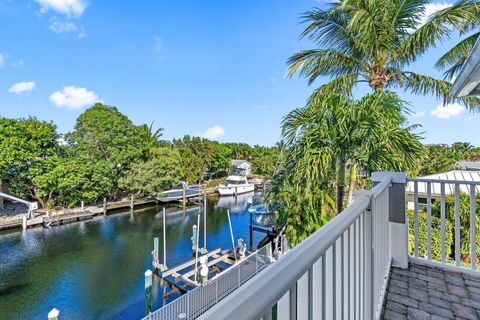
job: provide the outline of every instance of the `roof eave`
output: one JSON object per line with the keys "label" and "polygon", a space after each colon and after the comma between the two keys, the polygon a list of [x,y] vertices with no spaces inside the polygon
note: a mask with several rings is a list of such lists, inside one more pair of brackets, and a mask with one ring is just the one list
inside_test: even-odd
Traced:
{"label": "roof eave", "polygon": [[470,54],[466,60],[464,66],[455,80],[451,87],[450,92],[453,96],[458,97],[462,97],[480,95],[480,37],[475,44]]}

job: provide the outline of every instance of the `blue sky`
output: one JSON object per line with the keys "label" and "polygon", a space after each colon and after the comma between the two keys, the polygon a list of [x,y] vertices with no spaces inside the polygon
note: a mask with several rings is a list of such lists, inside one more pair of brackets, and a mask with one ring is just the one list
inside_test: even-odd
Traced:
{"label": "blue sky", "polygon": [[[90,104],[97,100],[115,106],[137,124],[153,122],[164,129],[164,137],[169,139],[187,134],[207,136],[222,141],[234,141],[265,145],[272,145],[279,140],[281,118],[293,108],[303,106],[307,98],[318,83],[308,87],[304,79],[285,79],[286,59],[297,51],[314,46],[307,41],[298,41],[298,35],[302,30],[299,14],[324,3],[317,0],[180,1],[176,0],[145,1],[55,0],[0,0],[0,116],[17,118],[30,115],[45,120],[53,120],[62,134],[72,130],[76,118]],[[441,102],[432,97],[420,97],[401,93],[402,98],[410,102],[415,115],[410,116],[411,122],[422,124],[426,143],[465,141],[480,145],[479,115],[470,113],[457,105],[434,112]],[[433,50],[409,68],[413,70],[436,76],[441,74],[432,68],[436,59],[452,45],[456,38]]]}

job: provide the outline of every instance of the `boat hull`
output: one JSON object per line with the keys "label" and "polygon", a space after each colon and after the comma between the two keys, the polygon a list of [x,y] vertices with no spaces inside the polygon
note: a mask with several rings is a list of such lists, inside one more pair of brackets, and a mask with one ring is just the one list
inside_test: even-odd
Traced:
{"label": "boat hull", "polygon": [[221,185],[218,187],[218,191],[221,197],[222,196],[231,196],[250,192],[254,191],[255,186],[252,184],[248,184],[250,185],[245,185],[229,186]]}
{"label": "boat hull", "polygon": [[179,201],[183,200],[184,194],[186,199],[193,197],[198,197],[202,195],[204,191],[199,189],[187,189],[186,191],[185,189],[185,193],[181,190],[172,190],[166,191],[162,193],[156,197],[160,202],[166,202]]}

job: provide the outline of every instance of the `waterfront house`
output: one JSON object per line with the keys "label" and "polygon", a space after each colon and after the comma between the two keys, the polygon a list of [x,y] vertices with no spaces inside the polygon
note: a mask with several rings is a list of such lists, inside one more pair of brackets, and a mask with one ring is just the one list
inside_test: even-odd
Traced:
{"label": "waterfront house", "polygon": [[458,161],[455,165],[456,169],[463,170],[480,170],[480,162],[478,161],[471,161],[461,160],[463,161]]}
{"label": "waterfront house", "polygon": [[233,159],[232,161],[231,159],[232,166],[242,174],[242,175],[247,176],[251,174],[252,170],[252,164],[249,162],[245,160],[241,160]]}
{"label": "waterfront house", "polygon": [[[407,199],[407,206],[409,210],[414,210],[414,204],[415,184],[417,185],[418,201],[419,208],[422,209],[427,205],[429,189],[430,187],[430,195],[431,203],[434,203],[440,199],[442,194],[442,185],[444,189],[443,194],[446,196],[455,194],[455,183],[440,183],[442,181],[459,181],[463,183],[459,185],[460,193],[470,193],[470,187],[469,182],[478,183],[480,184],[480,171],[476,170],[454,170],[446,172],[419,177],[417,182],[412,181],[408,182],[406,191]],[[480,193],[480,185],[476,185],[476,193]],[[432,181],[439,181],[439,183],[432,182]]]}

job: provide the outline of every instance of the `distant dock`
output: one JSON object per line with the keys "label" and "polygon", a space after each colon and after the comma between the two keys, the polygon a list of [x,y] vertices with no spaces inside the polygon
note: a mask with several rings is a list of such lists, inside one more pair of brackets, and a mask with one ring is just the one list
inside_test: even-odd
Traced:
{"label": "distant dock", "polygon": [[[158,205],[158,200],[154,198],[149,198],[123,200],[114,202],[104,202],[104,204],[93,206],[87,206],[83,208],[65,209],[49,212],[48,215],[46,210],[37,210],[35,213],[35,217],[26,221],[27,227],[36,227],[38,226],[51,227],[83,220],[91,219],[95,216],[100,215],[107,215],[113,213],[111,212],[127,209],[133,209],[144,206]],[[26,212],[12,216],[8,216],[0,217],[0,230],[9,229],[22,228]]]}

